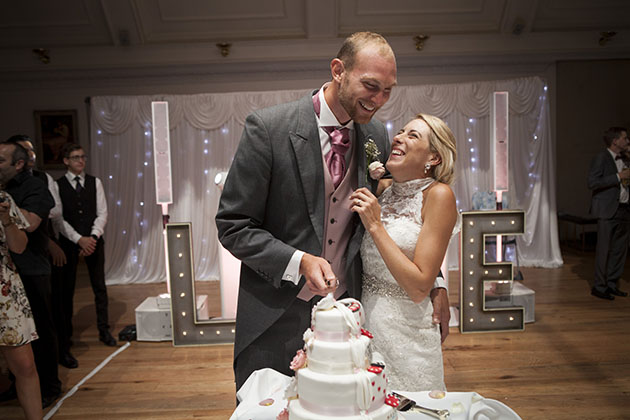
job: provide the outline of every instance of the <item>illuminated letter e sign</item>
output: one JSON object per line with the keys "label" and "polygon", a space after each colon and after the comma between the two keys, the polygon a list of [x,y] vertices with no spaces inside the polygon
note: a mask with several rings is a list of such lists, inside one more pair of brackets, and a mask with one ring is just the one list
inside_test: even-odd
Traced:
{"label": "illuminated letter e sign", "polygon": [[460,273],[461,279],[460,302],[460,329],[461,333],[476,332],[519,331],[524,330],[524,307],[507,307],[487,309],[485,303],[485,284],[500,281],[513,282],[513,268],[511,262],[498,262],[486,263],[485,258],[485,236],[502,235],[516,235],[524,233],[524,211],[474,211],[462,213],[461,248],[461,256]]}

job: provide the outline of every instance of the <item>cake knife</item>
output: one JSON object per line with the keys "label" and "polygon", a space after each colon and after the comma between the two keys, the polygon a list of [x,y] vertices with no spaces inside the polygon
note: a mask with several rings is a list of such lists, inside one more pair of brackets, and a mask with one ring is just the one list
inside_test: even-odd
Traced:
{"label": "cake knife", "polygon": [[447,420],[450,418],[450,414],[448,410],[444,409],[432,409],[420,406],[415,401],[395,392],[392,392],[392,396],[393,395],[400,400],[400,404],[396,409],[402,412],[412,412],[425,414],[435,418],[439,420]]}

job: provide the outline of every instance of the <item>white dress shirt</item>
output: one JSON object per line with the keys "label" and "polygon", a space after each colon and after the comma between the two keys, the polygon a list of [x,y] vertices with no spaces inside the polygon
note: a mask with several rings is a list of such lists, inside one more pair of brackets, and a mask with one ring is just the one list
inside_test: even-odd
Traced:
{"label": "white dress shirt", "polygon": [[[618,155],[610,149],[607,149],[613,158],[617,168],[617,177],[620,183],[621,179],[619,173],[626,167],[622,159],[615,159]],[[619,200],[620,203],[628,203],[630,198],[630,194],[629,193],[628,188],[621,184]]]}
{"label": "white dress shirt", "polygon": [[55,205],[49,212],[49,219],[54,221],[56,219],[62,218],[62,206],[58,188],[58,185],[52,177],[46,172],[46,176],[49,190],[54,199]]}

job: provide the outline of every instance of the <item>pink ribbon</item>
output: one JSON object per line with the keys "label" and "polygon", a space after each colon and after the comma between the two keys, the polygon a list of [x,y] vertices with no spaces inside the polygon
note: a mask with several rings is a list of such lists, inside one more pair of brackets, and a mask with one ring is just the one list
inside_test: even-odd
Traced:
{"label": "pink ribbon", "polygon": [[330,342],[343,342],[349,339],[349,332],[325,332],[316,330],[314,333],[315,334],[315,338],[323,341]]}
{"label": "pink ribbon", "polygon": [[[328,406],[320,404],[314,404],[304,400],[301,397],[299,400],[300,404],[304,409],[316,414],[329,416],[334,417],[353,416],[360,415],[361,411],[357,407],[351,406]],[[383,404],[377,405],[375,401],[370,407],[367,411],[368,413],[373,411],[380,407]]]}

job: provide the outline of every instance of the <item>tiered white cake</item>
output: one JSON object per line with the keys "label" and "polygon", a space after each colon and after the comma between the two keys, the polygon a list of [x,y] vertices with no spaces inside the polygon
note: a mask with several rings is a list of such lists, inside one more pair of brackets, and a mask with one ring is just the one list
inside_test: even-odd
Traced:
{"label": "tiered white cake", "polygon": [[304,333],[305,348],[306,353],[299,352],[291,366],[296,370],[294,381],[287,392],[289,399],[289,420],[329,420],[333,418],[341,418],[349,420],[397,420],[397,412],[391,405],[397,405],[398,401],[387,394],[387,381],[384,364],[380,362],[370,363],[367,357],[368,346],[372,335],[361,328],[364,321],[364,313],[361,303],[354,299],[335,300],[331,294],[320,301],[313,311],[311,328]]}

